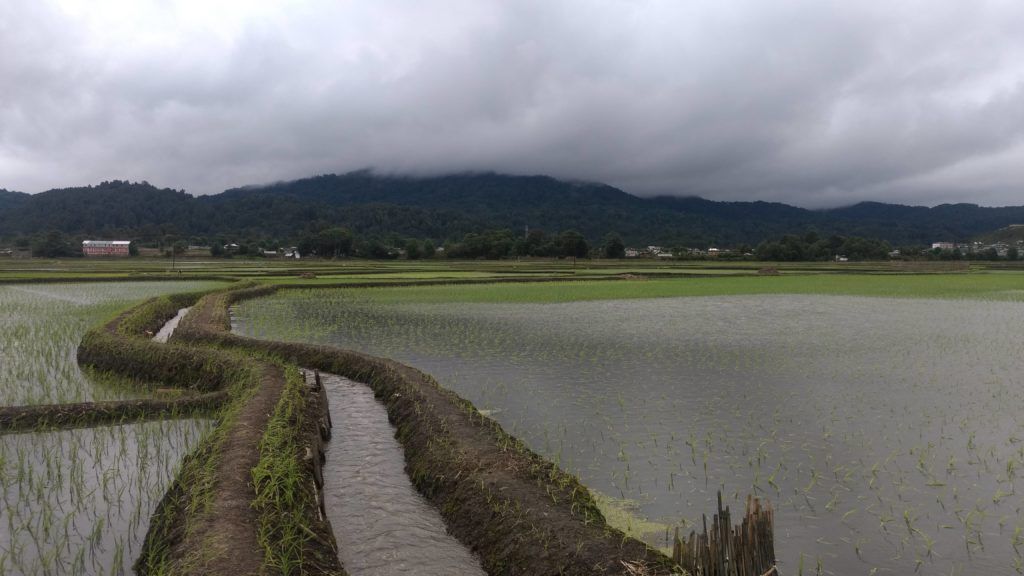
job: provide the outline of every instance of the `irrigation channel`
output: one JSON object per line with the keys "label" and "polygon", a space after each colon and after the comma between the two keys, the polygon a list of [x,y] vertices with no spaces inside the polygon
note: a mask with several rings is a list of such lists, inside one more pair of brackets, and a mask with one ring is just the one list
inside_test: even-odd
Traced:
{"label": "irrigation channel", "polygon": [[334,426],[323,469],[326,508],[339,546],[339,559],[351,576],[425,575],[484,575],[479,559],[463,545],[448,534],[440,514],[414,488],[404,470],[405,461],[401,446],[395,439],[396,430],[389,422],[385,406],[376,400],[371,389],[365,385],[336,375],[322,374]]}
{"label": "irrigation channel", "polygon": [[191,307],[185,307],[180,309],[176,315],[165,323],[155,335],[154,334],[153,340],[160,343],[166,343],[169,339],[181,321],[191,309]]}

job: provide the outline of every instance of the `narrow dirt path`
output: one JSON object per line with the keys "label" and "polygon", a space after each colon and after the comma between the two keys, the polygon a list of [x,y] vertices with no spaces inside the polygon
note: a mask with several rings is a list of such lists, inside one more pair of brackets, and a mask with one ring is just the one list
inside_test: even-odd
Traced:
{"label": "narrow dirt path", "polygon": [[279,401],[285,382],[284,372],[279,366],[265,365],[259,388],[241,409],[236,422],[220,446],[215,475],[214,500],[207,513],[209,517],[194,534],[195,542],[205,543],[198,574],[221,575],[259,575],[263,563],[263,552],[257,540],[258,514],[252,505],[254,495],[251,472],[259,460],[259,444],[269,419]]}

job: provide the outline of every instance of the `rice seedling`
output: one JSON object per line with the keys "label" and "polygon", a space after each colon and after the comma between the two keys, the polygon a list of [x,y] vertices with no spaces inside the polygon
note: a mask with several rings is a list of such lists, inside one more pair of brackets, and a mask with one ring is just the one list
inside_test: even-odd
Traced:
{"label": "rice seedling", "polygon": [[0,566],[4,567],[3,573],[34,574],[123,574],[128,572],[141,547],[150,515],[170,484],[182,458],[213,425],[208,420],[170,420],[60,431],[0,435],[0,494],[5,522],[0,523]]}
{"label": "rice seedling", "polygon": [[[0,573],[39,574],[121,574],[127,572],[139,549],[151,512],[166,490],[181,459],[211,425],[205,420],[173,420],[53,431],[38,430],[0,435],[0,516],[7,520],[0,525]],[[137,397],[148,392],[120,379],[80,370],[76,361],[76,351],[82,335],[95,324],[110,317],[130,303],[161,294],[214,287],[211,282],[154,282],[142,283],[0,285],[0,405],[52,404]]]}
{"label": "rice seedling", "polygon": [[54,404],[135,397],[144,393],[82,371],[77,364],[75,355],[79,342],[86,331],[133,303],[155,296],[175,292],[193,291],[215,287],[217,282],[145,282],[58,284],[0,285],[0,351],[4,355],[0,367],[0,405]]}

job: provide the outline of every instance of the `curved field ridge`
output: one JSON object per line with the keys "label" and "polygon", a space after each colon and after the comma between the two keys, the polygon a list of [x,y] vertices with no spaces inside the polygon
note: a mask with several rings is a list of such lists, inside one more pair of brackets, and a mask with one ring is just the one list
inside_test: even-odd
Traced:
{"label": "curved field ridge", "polygon": [[198,412],[219,408],[228,398],[227,392],[219,391],[171,400],[145,399],[80,403],[0,407],[0,432],[18,430],[33,430],[57,428],[73,428],[157,418],[193,417]]}
{"label": "curved field ridge", "polygon": [[675,567],[665,555],[607,525],[587,489],[575,478],[533,452],[466,401],[440,385],[428,375],[395,361],[331,347],[248,339],[230,333],[229,305],[239,300],[270,294],[275,287],[260,287],[212,294],[201,300],[179,326],[171,340],[208,343],[219,347],[256,351],[303,366],[337,374],[368,384],[386,407],[405,452],[407,470],[415,486],[439,509],[453,535],[480,555],[485,569],[491,575],[519,575],[672,574]]}
{"label": "curved field ridge", "polygon": [[[153,330],[175,314],[180,306],[198,298],[199,294],[188,297],[157,298],[138,306],[85,336],[78,350],[79,362],[99,369],[193,390],[228,396],[217,428],[201,446],[184,460],[181,471],[153,515],[140,558],[134,566],[138,574],[208,574],[212,575],[319,574],[342,575],[330,526],[316,510],[321,506],[318,475],[324,430],[317,423],[327,407],[322,394],[305,387],[293,367],[234,351],[177,343],[161,344],[148,339]],[[277,497],[282,479],[291,482],[288,498]],[[260,483],[254,482],[255,470],[263,471]],[[281,408],[287,398],[287,411]]]}

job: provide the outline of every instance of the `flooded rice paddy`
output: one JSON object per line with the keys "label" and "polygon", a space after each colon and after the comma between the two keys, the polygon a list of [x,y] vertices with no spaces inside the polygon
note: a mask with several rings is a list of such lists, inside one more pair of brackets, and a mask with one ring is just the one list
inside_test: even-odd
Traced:
{"label": "flooded rice paddy", "polygon": [[339,557],[347,572],[353,576],[428,575],[445,576],[451,574],[484,576],[478,558],[448,533],[438,511],[417,492],[404,472],[404,456],[384,406],[376,400],[369,387],[337,376],[322,374],[322,380],[328,395],[331,417],[334,425],[323,471],[327,514],[339,545]]}
{"label": "flooded rice paddy", "polygon": [[43,575],[69,574],[84,575],[130,574],[132,564],[139,554],[153,511],[169,487],[181,460],[213,425],[208,420],[174,420],[58,431],[0,435],[0,507],[0,574]]}
{"label": "flooded rice paddy", "polygon": [[[213,424],[205,420],[174,420],[54,431],[0,433],[0,574],[126,574],[138,555],[154,509],[169,486],[183,456],[191,451]],[[127,398],[146,394],[125,382],[82,372],[76,362],[77,346],[85,332],[135,302],[158,295],[211,288],[219,284],[209,282],[130,282],[114,283],[0,285],[0,405],[54,404]]]}
{"label": "flooded rice paddy", "polygon": [[217,282],[125,282],[6,285],[0,285],[0,405],[44,404],[119,399],[139,395],[121,386],[111,386],[84,373],[76,363],[76,351],[81,338],[87,331],[135,302],[163,294],[192,291],[215,287]]}
{"label": "flooded rice paddy", "polygon": [[789,295],[674,298],[542,304],[378,304],[350,292],[304,291],[244,303],[235,309],[236,330],[253,336],[330,343],[398,359],[425,370],[484,410],[533,448],[579,476],[587,486],[631,508],[633,517],[614,514],[654,545],[666,547],[668,526],[699,524],[702,512],[711,512],[718,489],[737,507],[749,492],[769,497],[777,509],[777,548],[783,573],[882,574],[1006,574],[1024,571],[1024,501],[1015,488],[1024,462],[1024,357],[1019,327],[1024,326],[1024,303]]}

